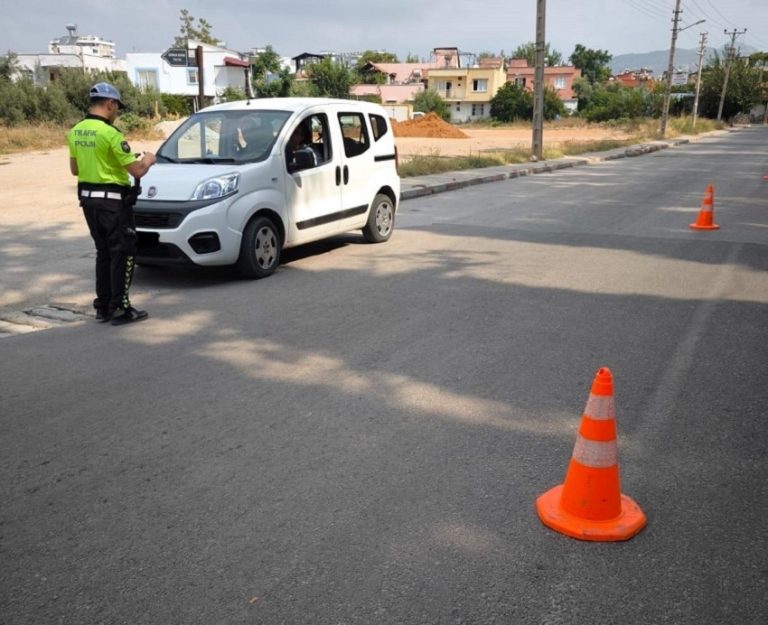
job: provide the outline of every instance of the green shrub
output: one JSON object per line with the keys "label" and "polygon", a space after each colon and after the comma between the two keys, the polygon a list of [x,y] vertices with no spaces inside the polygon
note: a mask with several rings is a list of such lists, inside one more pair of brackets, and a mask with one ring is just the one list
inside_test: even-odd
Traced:
{"label": "green shrub", "polygon": [[132,112],[128,112],[121,114],[115,124],[115,125],[122,130],[124,134],[131,133],[137,131],[146,132],[153,128],[152,120],[145,117],[142,117]]}
{"label": "green shrub", "polygon": [[448,104],[439,94],[436,90],[429,89],[418,93],[414,96],[413,111],[428,113],[433,111],[444,120],[450,121],[450,113]]}
{"label": "green shrub", "polygon": [[162,104],[167,113],[167,114],[185,117],[191,114],[190,100],[188,96],[162,93],[160,96]]}
{"label": "green shrub", "polygon": [[227,86],[220,95],[219,97],[222,102],[230,102],[244,100],[247,98],[245,91],[239,87]]}

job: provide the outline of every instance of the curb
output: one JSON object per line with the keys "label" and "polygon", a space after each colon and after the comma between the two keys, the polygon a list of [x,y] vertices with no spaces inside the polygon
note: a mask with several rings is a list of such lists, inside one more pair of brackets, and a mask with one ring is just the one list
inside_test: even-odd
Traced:
{"label": "curb", "polygon": [[[519,177],[553,172],[559,170],[645,155],[665,149],[693,143],[696,139],[683,138],[640,144],[603,152],[590,153],[577,157],[567,157],[549,161],[492,167],[476,170],[466,170],[420,177],[426,179],[433,178],[434,181],[417,182],[419,177],[415,177],[412,183],[405,183],[409,188],[401,189],[400,200],[412,199],[459,189],[475,185],[502,181]],[[715,131],[696,136],[702,138],[721,133],[724,131]]]}

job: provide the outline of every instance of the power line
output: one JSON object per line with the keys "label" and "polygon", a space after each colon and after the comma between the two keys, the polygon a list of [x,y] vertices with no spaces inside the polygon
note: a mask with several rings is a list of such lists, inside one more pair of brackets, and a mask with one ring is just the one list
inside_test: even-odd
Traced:
{"label": "power line", "polygon": [[729,24],[734,25],[734,23],[724,16],[711,1],[712,0],[705,0],[719,16],[724,20],[729,23]]}
{"label": "power line", "polygon": [[649,8],[641,4],[636,0],[623,0],[625,4],[644,14],[645,15],[654,19],[666,19],[659,13],[655,12]]}

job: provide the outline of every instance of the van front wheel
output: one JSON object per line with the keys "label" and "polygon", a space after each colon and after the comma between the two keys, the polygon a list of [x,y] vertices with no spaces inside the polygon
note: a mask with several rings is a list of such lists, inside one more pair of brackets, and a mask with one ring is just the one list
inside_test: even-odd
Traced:
{"label": "van front wheel", "polygon": [[362,231],[367,242],[376,243],[387,241],[390,237],[394,228],[395,210],[392,200],[386,195],[382,194],[378,194],[374,199],[368,218],[366,225]]}
{"label": "van front wheel", "polygon": [[248,224],[243,234],[237,267],[242,276],[249,279],[258,279],[267,277],[275,271],[280,261],[281,245],[280,235],[274,223],[266,217],[257,217]]}

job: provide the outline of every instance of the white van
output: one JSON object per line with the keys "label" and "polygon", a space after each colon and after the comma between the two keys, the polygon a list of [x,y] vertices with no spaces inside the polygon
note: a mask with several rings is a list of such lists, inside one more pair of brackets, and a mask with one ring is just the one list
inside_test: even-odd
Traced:
{"label": "white van", "polygon": [[383,108],[369,102],[311,98],[271,98],[235,102],[209,107],[191,116],[163,143],[157,154],[157,163],[141,181],[142,192],[134,208],[138,237],[137,264],[156,264],[236,265],[245,278],[268,277],[277,268],[283,249],[359,228],[369,242],[385,242],[393,231],[400,191],[396,151],[391,124]]}

